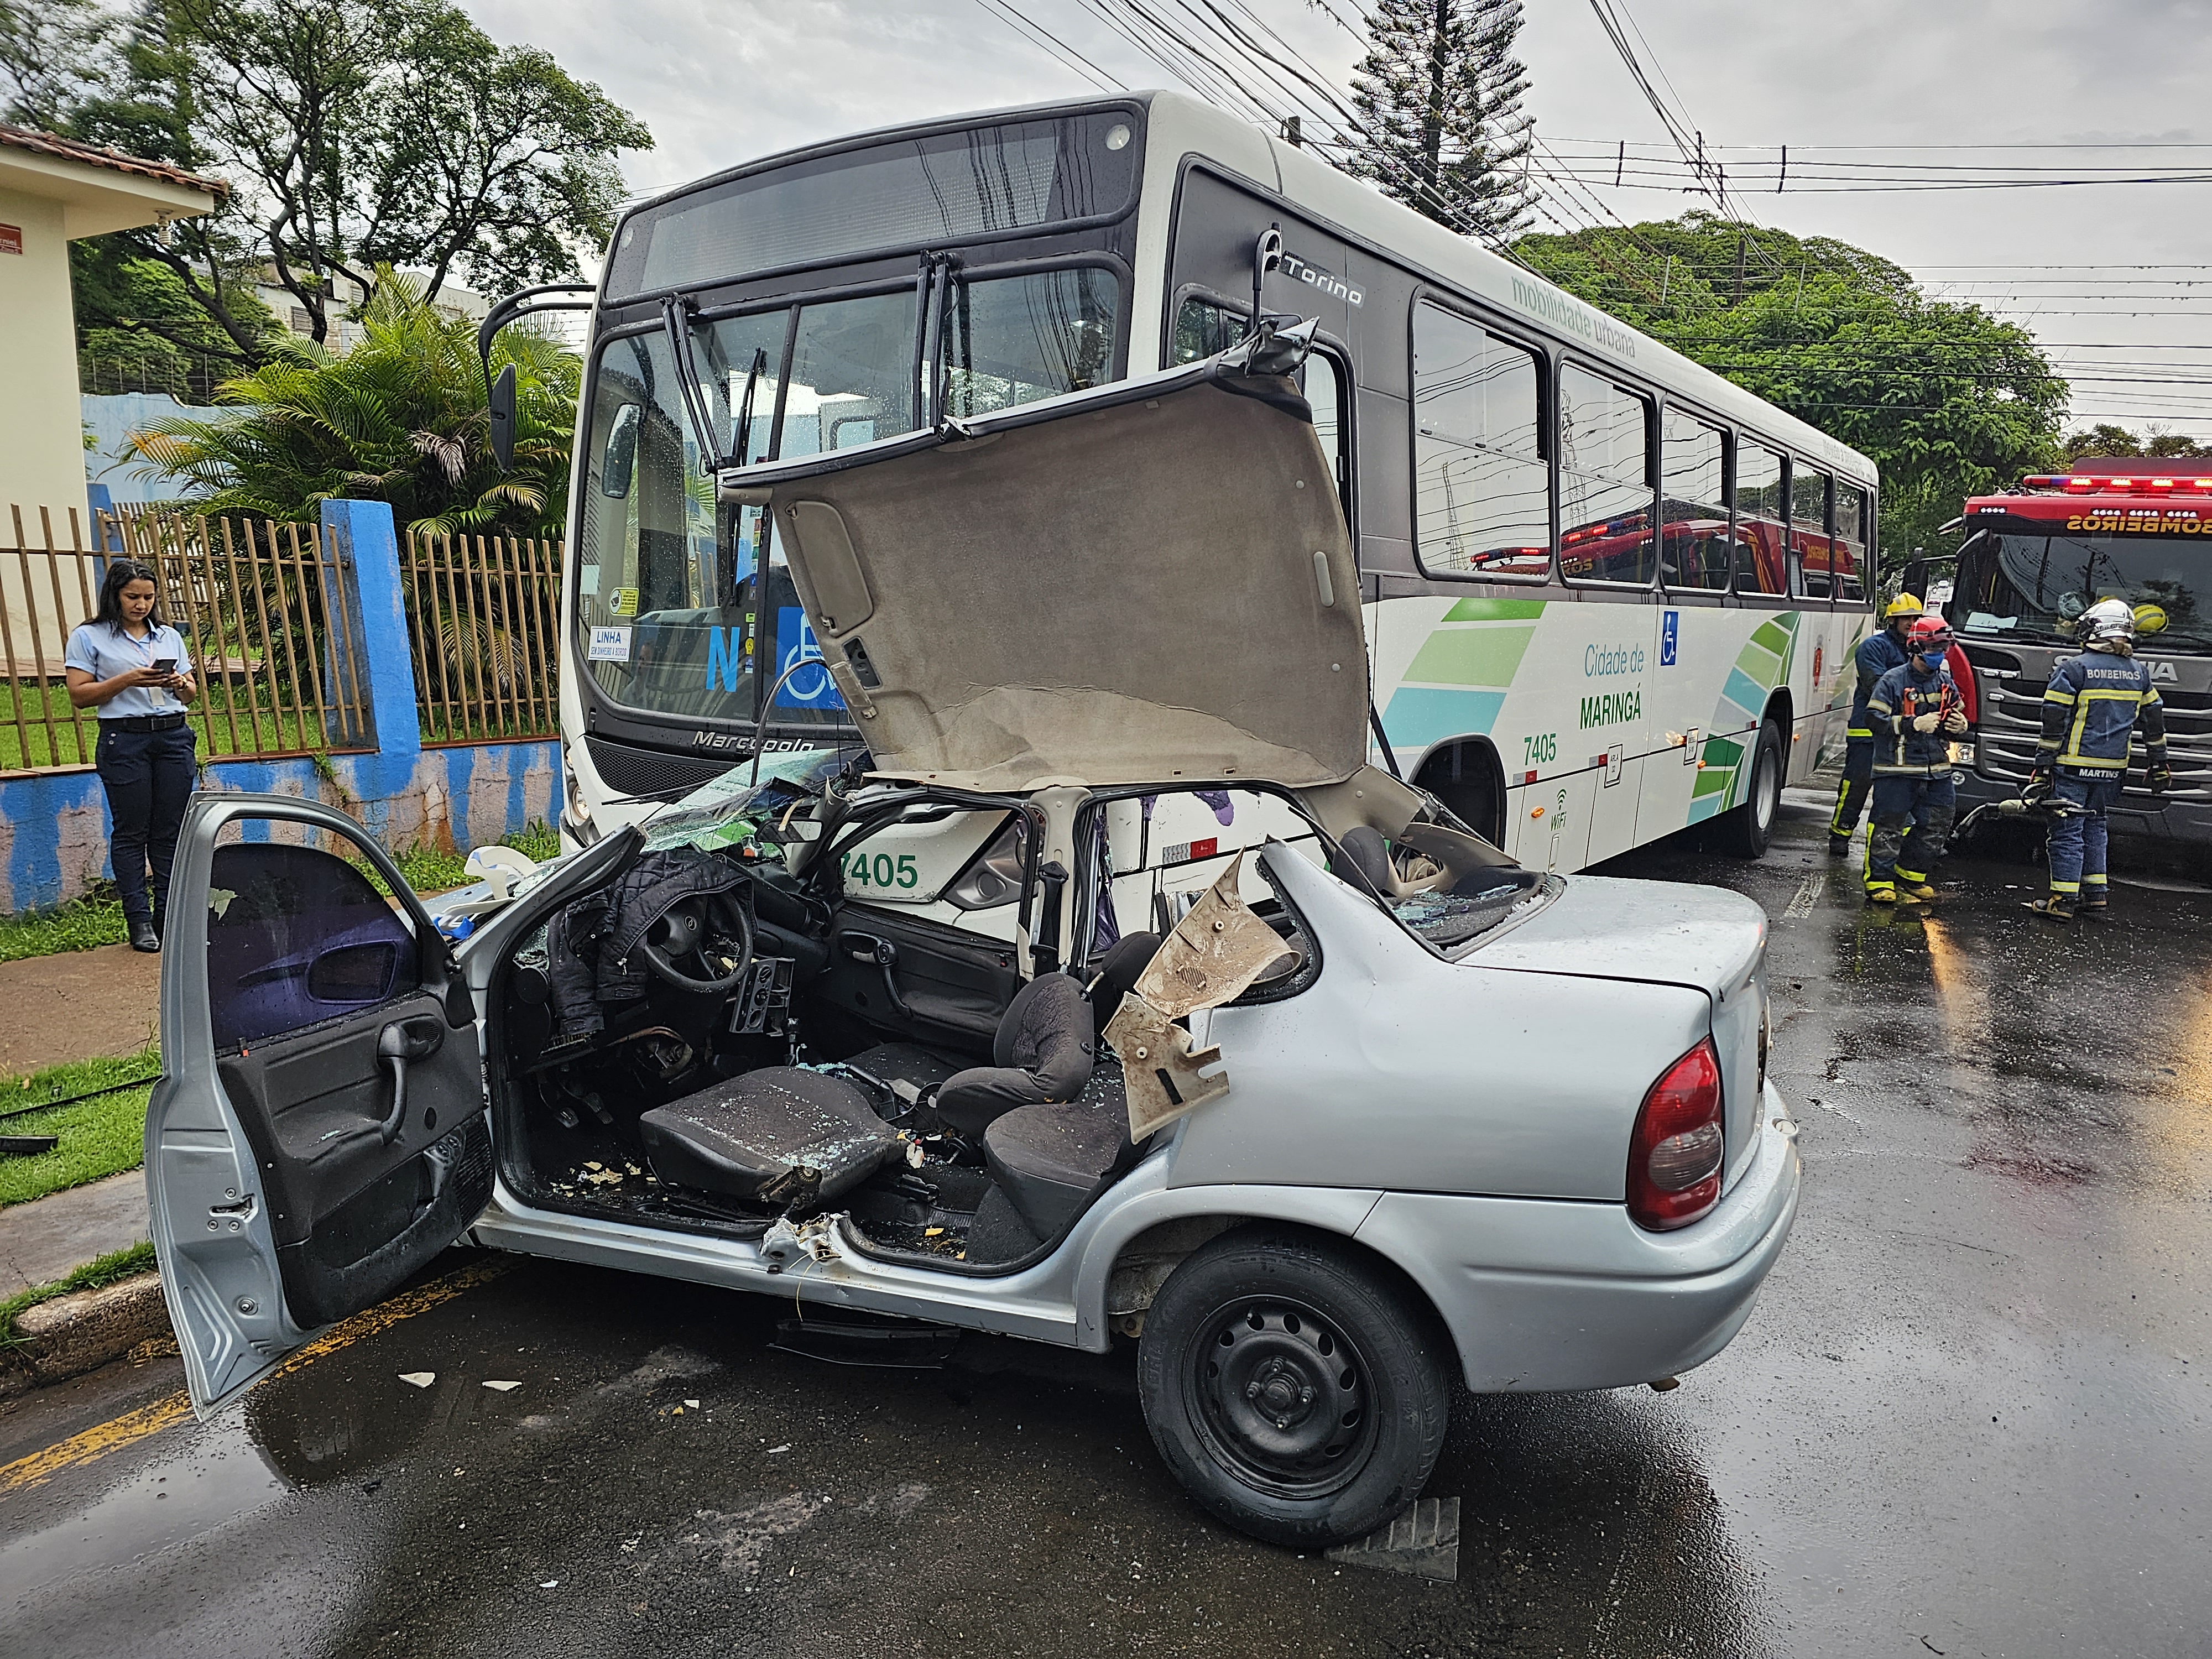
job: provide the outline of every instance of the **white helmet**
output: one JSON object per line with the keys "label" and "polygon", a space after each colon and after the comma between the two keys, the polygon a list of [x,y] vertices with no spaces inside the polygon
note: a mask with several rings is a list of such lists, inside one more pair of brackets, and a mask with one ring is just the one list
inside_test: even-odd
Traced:
{"label": "white helmet", "polygon": [[2138,626],[2133,609],[2122,599],[2107,598],[2094,605],[2082,613],[2077,623],[2077,635],[2087,646],[2126,653],[2131,653]]}

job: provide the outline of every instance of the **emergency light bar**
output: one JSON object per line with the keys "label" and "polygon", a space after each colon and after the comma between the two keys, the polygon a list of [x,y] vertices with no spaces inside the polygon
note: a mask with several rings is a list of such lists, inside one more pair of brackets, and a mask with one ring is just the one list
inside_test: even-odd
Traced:
{"label": "emergency light bar", "polygon": [[2107,493],[2140,494],[2180,490],[2212,495],[2212,477],[2185,478],[2167,477],[2103,477],[2073,475],[2028,475],[2022,479],[2022,488],[2027,490],[2059,491],[2069,494]]}

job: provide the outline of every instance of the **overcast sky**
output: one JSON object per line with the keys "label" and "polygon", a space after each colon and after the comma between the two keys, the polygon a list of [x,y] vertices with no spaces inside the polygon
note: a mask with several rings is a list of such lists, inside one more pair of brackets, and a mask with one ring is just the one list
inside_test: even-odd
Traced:
{"label": "overcast sky", "polygon": [[[2074,415],[2212,435],[2212,183],[1899,192],[1807,191],[1811,174],[1850,162],[1996,167],[2017,178],[2102,169],[2212,172],[2212,123],[2201,113],[2212,75],[2212,0],[1632,0],[1646,64],[1727,166],[1736,204],[1761,224],[1850,240],[1904,264],[1933,290],[1975,299],[2033,325],[2075,383]],[[495,39],[538,44],[647,121],[659,148],[623,158],[633,187],[651,191],[775,149],[883,124],[1097,90],[975,0],[465,0]],[[1520,42],[1540,136],[1586,173],[1607,175],[1619,142],[1656,157],[1666,136],[1583,0],[1531,0]],[[1176,83],[1073,0],[1011,2],[1130,88]],[[1356,15],[1358,0],[1249,0],[1310,60],[1345,84],[1360,48],[1335,16]],[[1555,203],[1563,220],[1666,218],[1698,202],[1675,185],[1615,191],[1608,180]],[[1790,145],[1790,187],[1774,194],[1779,144]],[[2109,146],[1969,151],[1941,146]]]}

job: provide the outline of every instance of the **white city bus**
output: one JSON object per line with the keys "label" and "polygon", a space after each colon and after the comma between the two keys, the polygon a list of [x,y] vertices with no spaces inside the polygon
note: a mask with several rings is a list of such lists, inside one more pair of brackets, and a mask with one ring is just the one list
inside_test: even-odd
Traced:
{"label": "white city bus", "polygon": [[[572,487],[562,698],[569,842],[587,842],[724,772],[752,752],[860,742],[824,671],[776,544],[756,509],[716,502],[715,466],[823,452],[1199,358],[1236,343],[1254,309],[1319,319],[1319,344],[1303,373],[1360,556],[1373,691],[1374,754],[1528,864],[1567,872],[1708,821],[1744,855],[1764,850],[1781,789],[1842,746],[1852,647],[1869,625],[1876,476],[1872,462],[1515,265],[1390,201],[1294,146],[1183,96],[1158,92],[975,116],[864,135],[749,164],[639,205],[623,216],[592,298],[550,301],[592,313]],[[549,301],[542,291],[503,304],[485,332]]]}

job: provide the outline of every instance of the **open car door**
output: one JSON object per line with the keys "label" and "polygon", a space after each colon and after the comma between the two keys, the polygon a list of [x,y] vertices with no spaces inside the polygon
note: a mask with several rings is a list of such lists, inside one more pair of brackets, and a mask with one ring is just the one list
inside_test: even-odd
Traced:
{"label": "open car door", "polygon": [[245,1389],[319,1328],[380,1301],[457,1237],[489,1200],[491,1148],[473,1003],[431,921],[388,855],[347,817],[295,799],[228,794],[195,796],[181,830],[167,912],[160,997],[164,1069],[147,1114],[146,1164],[153,1232],[167,1301],[195,1406],[204,1415]]}

